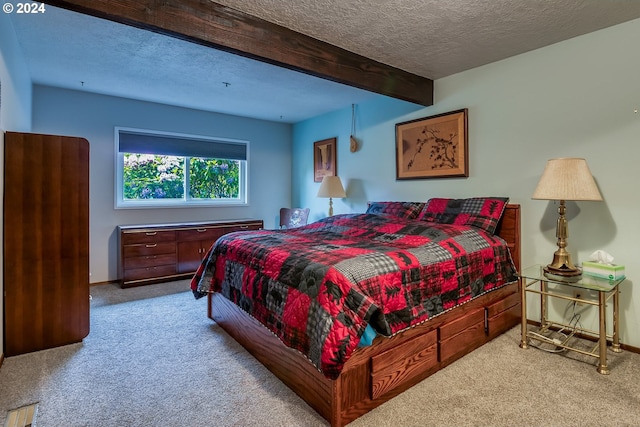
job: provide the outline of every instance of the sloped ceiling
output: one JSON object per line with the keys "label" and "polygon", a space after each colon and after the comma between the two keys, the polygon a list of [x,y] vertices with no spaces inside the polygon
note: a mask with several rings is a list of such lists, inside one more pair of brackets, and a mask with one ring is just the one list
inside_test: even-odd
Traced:
{"label": "sloped ceiling", "polygon": [[[37,83],[257,118],[292,123],[365,101],[373,95],[369,92],[162,35],[47,5],[46,13],[38,15],[10,15],[33,81]],[[431,79],[440,78],[640,17],[640,1],[610,0],[593,1],[573,0],[528,0],[523,2],[508,0],[351,0],[220,0],[222,4],[391,66]]]}

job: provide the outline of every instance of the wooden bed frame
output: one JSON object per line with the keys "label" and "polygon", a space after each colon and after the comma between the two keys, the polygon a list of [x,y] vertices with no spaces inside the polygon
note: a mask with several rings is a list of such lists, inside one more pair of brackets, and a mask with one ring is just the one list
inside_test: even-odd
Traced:
{"label": "wooden bed frame", "polygon": [[[496,290],[492,291],[418,326],[389,338],[377,337],[371,346],[359,348],[353,354],[336,380],[330,380],[321,373],[301,354],[284,346],[276,336],[250,316],[220,294],[209,294],[208,316],[218,324],[257,359],[335,427],[341,427],[401,393],[447,365],[491,340],[519,323],[521,311],[518,283],[513,283]],[[508,243],[516,267],[520,272],[520,205],[508,204],[496,233]]]}

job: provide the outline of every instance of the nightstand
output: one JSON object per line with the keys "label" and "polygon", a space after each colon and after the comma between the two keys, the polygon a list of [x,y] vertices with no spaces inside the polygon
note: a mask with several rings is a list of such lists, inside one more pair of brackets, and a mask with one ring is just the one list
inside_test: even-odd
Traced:
{"label": "nightstand", "polygon": [[[525,269],[519,274],[522,309],[521,332],[522,336],[520,347],[525,349],[532,345],[531,340],[594,357],[599,359],[597,371],[602,374],[609,374],[607,363],[607,339],[611,339],[612,344],[611,349],[615,352],[621,352],[619,340],[619,285],[626,279],[608,280],[585,275],[569,278],[545,274],[542,265],[536,265]],[[598,331],[594,331],[561,322],[552,321],[548,320],[548,308],[549,298],[555,298],[598,307],[599,326]],[[540,298],[540,326],[535,330],[528,330],[526,310],[527,304],[527,294],[538,294]],[[571,339],[575,336],[589,336],[597,338],[597,343],[591,351],[587,351],[571,346]],[[613,335],[606,335],[606,316],[607,304],[608,300],[612,300],[613,310]],[[558,330],[569,331],[562,335],[562,339],[552,337],[551,333]]]}

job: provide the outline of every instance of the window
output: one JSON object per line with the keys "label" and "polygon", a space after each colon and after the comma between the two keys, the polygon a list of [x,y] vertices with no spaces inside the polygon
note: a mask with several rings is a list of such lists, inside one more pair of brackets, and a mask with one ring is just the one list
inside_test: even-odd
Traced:
{"label": "window", "polygon": [[116,164],[116,208],[212,206],[247,205],[248,142],[235,140],[180,134],[123,128],[116,128],[115,133],[117,159]]}

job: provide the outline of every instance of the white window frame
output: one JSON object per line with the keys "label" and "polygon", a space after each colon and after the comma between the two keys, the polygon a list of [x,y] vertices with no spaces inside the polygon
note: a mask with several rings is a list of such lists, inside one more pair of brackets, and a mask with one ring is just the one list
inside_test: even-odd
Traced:
{"label": "white window frame", "polygon": [[[235,139],[212,137],[180,133],[123,127],[115,127],[115,189],[115,209],[167,208],[208,207],[243,206],[249,206],[249,141]],[[128,133],[135,133],[147,136],[171,137],[213,143],[217,142],[230,144],[243,144],[246,148],[246,160],[240,161],[239,192],[239,197],[234,199],[191,199],[186,188],[184,199],[156,199],[134,200],[125,200],[123,188],[124,156],[119,149],[121,132]],[[185,165],[185,182],[189,172],[188,161]]]}

